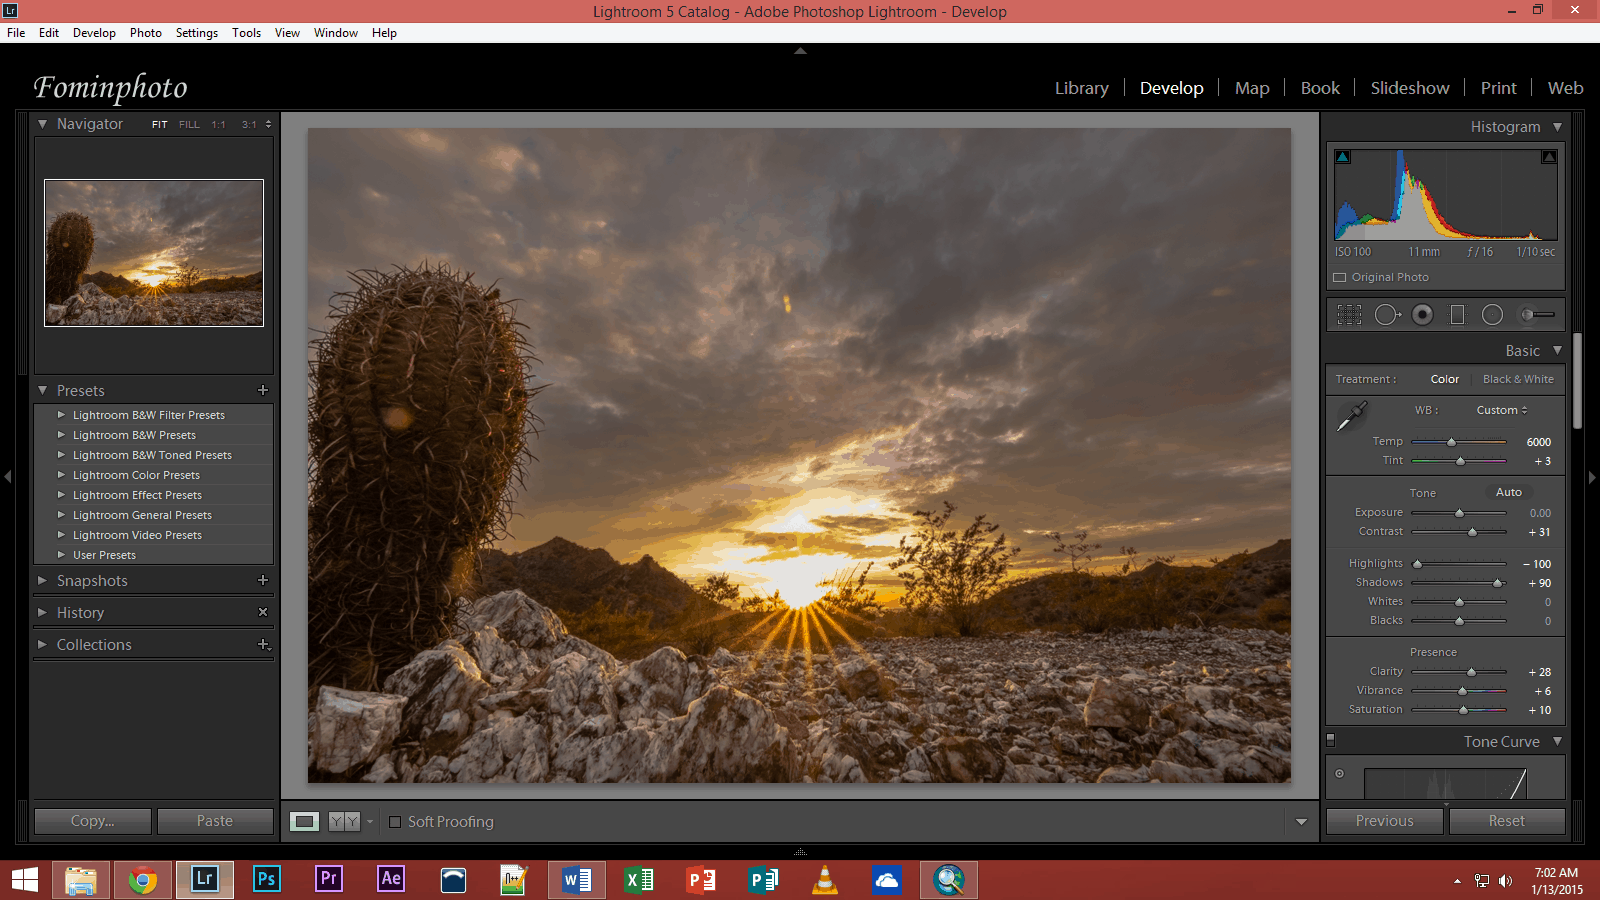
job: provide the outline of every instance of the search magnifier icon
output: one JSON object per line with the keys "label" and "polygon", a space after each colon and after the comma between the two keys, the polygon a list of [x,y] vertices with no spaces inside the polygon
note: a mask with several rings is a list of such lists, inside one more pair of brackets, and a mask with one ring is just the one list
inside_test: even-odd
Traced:
{"label": "search magnifier icon", "polygon": [[952,864],[944,864],[937,868],[934,874],[934,886],[939,893],[946,896],[957,895],[963,895],[964,874],[960,868]]}

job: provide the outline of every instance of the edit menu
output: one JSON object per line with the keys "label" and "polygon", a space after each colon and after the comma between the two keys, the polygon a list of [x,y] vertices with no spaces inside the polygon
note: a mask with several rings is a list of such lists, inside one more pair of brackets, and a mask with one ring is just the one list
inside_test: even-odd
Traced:
{"label": "edit menu", "polygon": [[[25,573],[28,823],[35,840],[63,834],[91,840],[230,838],[257,841],[275,834],[282,609],[279,548],[280,418],[279,151],[274,112],[38,112],[26,114],[31,195],[24,215],[30,296],[19,340],[27,409],[28,532],[17,541],[18,572]],[[223,783],[237,796],[216,796]]]}
{"label": "edit menu", "polygon": [[1462,112],[1332,113],[1324,115],[1321,372],[1322,612],[1324,671],[1320,743],[1324,839],[1432,842],[1555,842],[1576,840],[1572,765],[1575,609],[1569,587],[1575,550],[1572,449],[1581,435],[1582,305],[1575,295],[1573,168],[1582,119],[1565,112]]}

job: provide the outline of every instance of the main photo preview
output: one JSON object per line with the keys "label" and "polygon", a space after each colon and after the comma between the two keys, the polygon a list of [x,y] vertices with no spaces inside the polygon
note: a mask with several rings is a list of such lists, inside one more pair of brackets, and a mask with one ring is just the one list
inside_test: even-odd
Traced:
{"label": "main photo preview", "polygon": [[309,557],[308,780],[323,782],[1286,782],[1290,780],[1289,130],[1285,129],[832,129],[792,130],[312,128],[309,133]]}

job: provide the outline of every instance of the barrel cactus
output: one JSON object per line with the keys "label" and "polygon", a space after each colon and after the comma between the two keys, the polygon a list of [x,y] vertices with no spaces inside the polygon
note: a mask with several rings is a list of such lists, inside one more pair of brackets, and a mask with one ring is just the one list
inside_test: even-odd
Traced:
{"label": "barrel cactus", "polygon": [[56,214],[47,228],[46,241],[46,298],[48,303],[61,304],[76,291],[79,279],[87,270],[94,251],[95,235],[93,223],[86,215],[73,211]]}
{"label": "barrel cactus", "polygon": [[534,423],[524,376],[533,359],[500,292],[473,284],[472,274],[423,264],[416,269],[351,272],[355,288],[335,296],[332,328],[314,344],[309,421],[309,637],[311,690],[323,684],[374,691],[389,673],[450,635],[454,597],[474,578],[478,549],[505,535],[513,482],[520,483]]}

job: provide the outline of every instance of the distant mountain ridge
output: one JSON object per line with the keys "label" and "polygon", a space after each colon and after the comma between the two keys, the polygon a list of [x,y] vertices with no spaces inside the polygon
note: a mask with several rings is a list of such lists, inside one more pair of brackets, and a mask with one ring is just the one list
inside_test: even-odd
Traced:
{"label": "distant mountain ridge", "polygon": [[135,283],[119,275],[114,275],[104,271],[91,274],[85,274],[80,278],[80,283],[93,283],[109,293],[115,288],[125,291],[131,290],[136,287]]}
{"label": "distant mountain ridge", "polygon": [[634,563],[620,564],[606,550],[587,548],[557,536],[543,544],[513,555],[492,548],[479,553],[481,590],[486,594],[516,588],[550,608],[564,612],[581,612],[603,599],[617,612],[649,611],[653,625],[664,625],[696,597],[695,589],[647,555]]}
{"label": "distant mountain ridge", "polygon": [[[1256,551],[1237,554],[1221,561],[1234,571],[1228,583],[1232,607],[1237,610],[1252,610],[1260,607],[1266,599],[1287,595],[1291,587],[1290,568],[1290,539],[1280,539],[1276,543]],[[1058,570],[1013,583],[996,592],[991,601],[999,607],[1021,613],[1044,606],[1071,602],[1075,598],[1070,581],[1064,581],[1062,572]],[[1199,572],[1208,566],[1174,566],[1158,561],[1130,573],[1126,578],[1128,583],[1137,583],[1168,572],[1181,574]]]}
{"label": "distant mountain ridge", "polygon": [[[251,274],[234,276],[213,277],[200,280],[194,286],[192,293],[203,293],[241,291],[259,291],[263,289],[263,271]],[[112,296],[125,296],[132,292],[143,290],[144,286],[121,276],[102,271],[81,276],[80,283],[93,283]]]}

